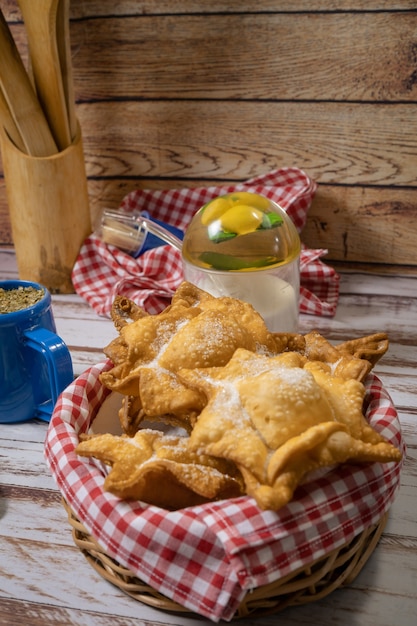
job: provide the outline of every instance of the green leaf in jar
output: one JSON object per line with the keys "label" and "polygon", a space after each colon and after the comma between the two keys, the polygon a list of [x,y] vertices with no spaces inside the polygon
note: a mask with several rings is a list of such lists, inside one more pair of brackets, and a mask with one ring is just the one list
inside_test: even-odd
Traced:
{"label": "green leaf in jar", "polygon": [[199,257],[201,261],[214,269],[223,270],[245,270],[256,268],[261,268],[276,264],[278,261],[276,257],[270,256],[260,260],[251,261],[247,261],[241,258],[219,253],[206,251],[202,253]]}

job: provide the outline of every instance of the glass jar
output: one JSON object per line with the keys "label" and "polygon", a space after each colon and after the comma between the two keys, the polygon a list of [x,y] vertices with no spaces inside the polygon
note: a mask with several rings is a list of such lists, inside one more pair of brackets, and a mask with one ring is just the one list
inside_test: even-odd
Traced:
{"label": "glass jar", "polygon": [[250,303],[262,316],[271,332],[296,332],[298,327],[300,276],[299,264],[301,245],[297,231],[292,221],[278,204],[261,195],[248,192],[235,192],[216,198],[205,205],[196,213],[185,234],[182,251],[185,279],[215,296],[231,296]]}

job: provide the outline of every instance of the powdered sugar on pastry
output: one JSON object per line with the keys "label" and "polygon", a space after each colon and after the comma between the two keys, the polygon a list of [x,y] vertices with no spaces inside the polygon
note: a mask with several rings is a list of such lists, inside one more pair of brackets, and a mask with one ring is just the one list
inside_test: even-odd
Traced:
{"label": "powdered sugar on pastry", "polygon": [[253,496],[261,508],[278,509],[290,500],[296,488],[310,472],[344,462],[399,461],[402,454],[368,425],[363,415],[362,408],[365,389],[361,382],[333,376],[318,364],[306,362],[297,353],[286,353],[273,357],[265,357],[239,348],[225,367],[206,370],[182,370],[179,374],[182,379],[206,395],[207,401],[190,435],[190,447],[195,450],[233,461],[242,473],[247,493]]}

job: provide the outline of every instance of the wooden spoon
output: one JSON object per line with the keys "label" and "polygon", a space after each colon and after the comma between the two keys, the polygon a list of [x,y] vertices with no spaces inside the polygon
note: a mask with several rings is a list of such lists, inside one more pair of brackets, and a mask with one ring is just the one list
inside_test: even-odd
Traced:
{"label": "wooden spoon", "polygon": [[57,153],[57,148],[46,119],[35,93],[3,14],[0,9],[0,82],[3,95],[15,125],[21,136],[26,151],[30,156],[44,157]]}
{"label": "wooden spoon", "polygon": [[61,72],[57,41],[57,16],[59,0],[18,0],[25,24],[28,38],[29,48],[36,90],[59,149],[63,150],[71,144],[72,139],[69,125],[66,101]]}
{"label": "wooden spoon", "polygon": [[62,80],[66,103],[69,126],[72,140],[74,139],[77,131],[77,123],[75,109],[75,102],[72,65],[72,57],[70,39],[70,20],[69,16],[70,0],[58,0],[57,21],[57,40],[58,52],[61,69]]}
{"label": "wooden spoon", "polygon": [[0,122],[2,127],[2,131],[6,133],[9,138],[19,150],[25,152],[26,148],[23,141],[21,136],[19,130],[16,125],[6,100],[3,94],[2,88],[0,90]]}

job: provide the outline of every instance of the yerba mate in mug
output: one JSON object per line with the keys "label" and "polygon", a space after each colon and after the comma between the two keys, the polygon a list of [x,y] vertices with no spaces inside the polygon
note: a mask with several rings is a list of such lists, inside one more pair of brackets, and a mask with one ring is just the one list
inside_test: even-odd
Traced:
{"label": "yerba mate in mug", "polygon": [[73,381],[72,361],[67,347],[62,339],[57,335],[52,310],[51,296],[48,290],[38,283],[20,280],[0,281],[0,423],[22,422],[36,417],[48,421],[60,392]]}

